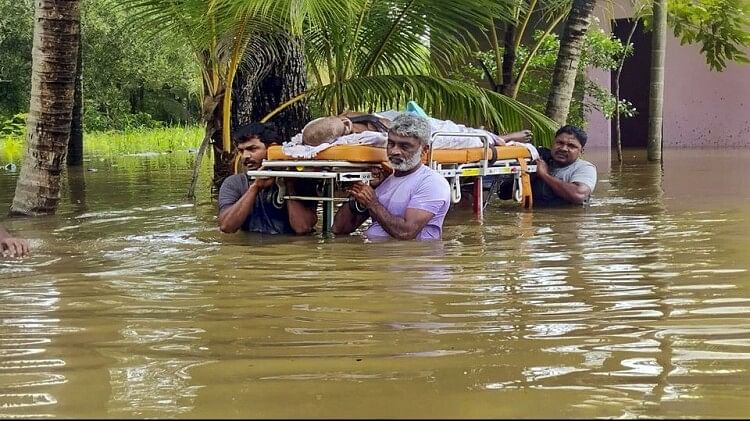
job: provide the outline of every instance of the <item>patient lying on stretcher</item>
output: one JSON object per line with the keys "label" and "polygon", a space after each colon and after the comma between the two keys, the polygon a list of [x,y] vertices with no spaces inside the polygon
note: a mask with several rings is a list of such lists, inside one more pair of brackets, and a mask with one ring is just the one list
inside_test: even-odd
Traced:
{"label": "patient lying on stretcher", "polygon": [[[309,122],[300,133],[284,144],[283,151],[287,155],[299,158],[311,158],[327,148],[338,145],[351,145],[356,144],[385,148],[387,140],[387,132],[391,119],[401,113],[393,110],[378,114],[371,114],[351,112],[335,116],[330,116],[318,118]],[[491,146],[501,146],[510,142],[529,143],[532,136],[531,130],[524,130],[503,135],[498,135],[485,130],[468,127],[448,120],[429,118],[432,133],[439,132],[482,134],[487,135],[492,142]],[[452,136],[440,136],[435,139],[432,145],[433,149],[457,149],[480,148],[484,146],[484,140],[479,137],[462,136],[458,135]]]}

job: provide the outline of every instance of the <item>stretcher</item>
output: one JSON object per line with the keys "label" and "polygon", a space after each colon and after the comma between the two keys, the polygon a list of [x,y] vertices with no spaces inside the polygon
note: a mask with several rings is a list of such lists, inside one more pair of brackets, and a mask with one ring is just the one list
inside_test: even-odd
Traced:
{"label": "stretcher", "polygon": [[[373,176],[370,168],[388,160],[385,148],[362,145],[339,145],[321,151],[312,159],[296,158],[285,154],[281,146],[274,145],[268,148],[267,159],[263,160],[262,170],[251,170],[246,172],[249,177],[276,177],[279,192],[275,199],[277,205],[282,206],[284,200],[296,200],[321,201],[323,206],[323,217],[322,226],[325,233],[330,233],[336,203],[349,201],[349,197],[342,197],[336,194],[344,190],[345,183],[360,182],[369,182]],[[321,183],[318,196],[309,196],[287,195],[285,191],[284,182],[279,182],[285,178],[314,179]]]}
{"label": "stretcher", "polygon": [[[386,148],[362,145],[337,145],[321,151],[312,159],[295,158],[284,153],[282,146],[274,145],[268,148],[268,154],[262,165],[262,169],[247,171],[248,177],[276,177],[279,193],[275,199],[275,205],[282,206],[284,200],[306,200],[323,202],[323,232],[330,233],[336,203],[350,201],[348,197],[340,194],[349,182],[368,182],[373,179],[371,168],[387,161]],[[473,204],[475,213],[481,218],[484,206],[482,181],[485,176],[513,177],[514,183],[514,198],[528,209],[532,207],[532,199],[529,174],[537,169],[530,162],[531,157],[528,150],[521,146],[510,146],[494,147],[489,136],[481,134],[437,132],[432,135],[433,140],[440,136],[480,137],[483,141],[484,148],[452,149],[431,149],[424,162],[447,179],[451,188],[451,202],[458,203],[461,199],[461,187],[468,179],[474,183]],[[283,178],[315,179],[320,181],[319,196],[286,195]]]}
{"label": "stretcher", "polygon": [[474,213],[481,217],[485,206],[483,177],[493,177],[513,178],[513,198],[520,203],[526,209],[531,209],[533,205],[533,198],[530,177],[530,173],[536,172],[536,165],[532,163],[532,157],[530,152],[526,147],[518,145],[497,147],[488,135],[479,133],[468,133],[434,132],[432,136],[432,141],[439,137],[446,136],[475,137],[482,140],[483,147],[479,148],[453,149],[430,149],[427,164],[448,180],[451,188],[451,199],[453,203],[458,203],[462,196],[462,187],[468,181],[473,182],[472,196]]}

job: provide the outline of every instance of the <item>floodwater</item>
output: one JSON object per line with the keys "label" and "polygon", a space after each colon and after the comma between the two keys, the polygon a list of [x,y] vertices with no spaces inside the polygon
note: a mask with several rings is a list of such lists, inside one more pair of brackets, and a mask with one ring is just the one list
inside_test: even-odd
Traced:
{"label": "floodwater", "polygon": [[[82,171],[70,171],[64,179],[60,210],[56,216],[24,219],[0,217],[5,226],[31,240],[34,256],[21,260],[0,260],[0,417],[127,418],[554,418],[635,417],[750,418],[750,152],[746,150],[666,150],[664,167],[645,162],[643,151],[628,151],[622,166],[593,151],[588,158],[599,166],[599,181],[591,207],[525,212],[515,202],[490,201],[482,224],[473,218],[470,207],[453,209],[446,220],[442,243],[395,242],[365,243],[359,235],[336,238],[221,234],[216,227],[215,206],[207,190],[210,163],[204,164],[197,201],[184,200],[193,158],[187,154],[109,158],[90,157]],[[8,209],[18,173],[0,172],[0,206]]]}

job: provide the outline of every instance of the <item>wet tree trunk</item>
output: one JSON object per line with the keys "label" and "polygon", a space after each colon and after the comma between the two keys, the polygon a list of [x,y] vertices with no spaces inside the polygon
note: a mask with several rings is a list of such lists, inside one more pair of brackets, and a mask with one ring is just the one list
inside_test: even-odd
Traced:
{"label": "wet tree trunk", "polygon": [[667,6],[668,0],[654,0],[653,7],[653,30],[650,81],[649,106],[649,117],[647,151],[647,160],[652,161],[662,161],[663,133],[663,102],[666,43],[667,23]]}
{"label": "wet tree trunk", "polygon": [[586,33],[590,24],[596,0],[574,0],[571,11],[568,17],[560,43],[560,48],[555,66],[545,113],[549,117],[562,125],[566,122],[575,85],[575,81],[580,57]]}
{"label": "wet tree trunk", "polygon": [[[287,52],[283,57],[279,57],[266,73],[257,78],[249,70],[241,68],[234,85],[232,111],[232,129],[236,130],[240,126],[255,121],[259,121],[267,114],[281,104],[306,90],[306,76],[303,51],[300,42],[286,38],[282,38],[269,41],[280,44],[277,49]],[[275,124],[282,140],[286,141],[301,131],[303,127],[310,119],[310,114],[305,101],[298,101],[273,117],[269,122]]]}
{"label": "wet tree trunk", "polygon": [[32,54],[32,81],[30,105],[27,121],[27,133],[23,163],[19,176],[10,213],[28,215],[50,214],[56,211],[60,197],[61,175],[71,128],[71,119],[74,102],[75,81],[80,31],[80,0],[35,0],[34,35]]}
{"label": "wet tree trunk", "polygon": [[514,72],[513,72],[516,59],[516,53],[514,40],[516,36],[516,25],[509,23],[506,26],[504,36],[504,51],[502,65],[502,71],[503,79],[501,82],[501,93],[507,96],[511,96],[514,89]]}
{"label": "wet tree trunk", "polygon": [[82,97],[82,44],[80,35],[79,34],[78,51],[79,51],[77,60],[75,81],[74,104],[72,115],[70,138],[68,144],[66,160],[68,166],[81,166],[83,163],[83,138],[82,115],[83,108]]}
{"label": "wet tree trunk", "polygon": [[[300,42],[283,37],[268,37],[260,42],[277,43],[277,50],[285,53],[276,56],[258,57],[261,53],[256,49],[247,48],[254,55],[255,64],[240,66],[232,87],[231,122],[231,130],[236,130],[239,126],[254,121],[259,121],[267,114],[286,101],[306,90],[306,73],[302,46]],[[221,131],[222,111],[220,106],[214,106],[212,114],[214,118],[207,123],[206,136],[211,138],[214,155],[214,172],[212,184],[212,193],[217,194],[224,180],[235,173],[235,151],[227,152],[222,150],[222,135]],[[287,140],[299,132],[310,117],[305,101],[299,101],[276,115],[269,122],[274,123],[283,140]],[[212,108],[204,105],[204,112]],[[214,101],[221,101],[221,97],[216,97]]]}

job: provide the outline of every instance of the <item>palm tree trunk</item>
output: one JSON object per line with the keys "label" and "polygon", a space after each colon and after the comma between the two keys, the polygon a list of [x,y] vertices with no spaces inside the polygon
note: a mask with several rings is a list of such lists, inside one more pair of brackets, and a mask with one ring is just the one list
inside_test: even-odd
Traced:
{"label": "palm tree trunk", "polygon": [[[269,42],[279,43],[277,50],[287,52],[283,57],[278,57],[270,71],[255,80],[248,78],[246,73],[240,72],[233,94],[235,99],[232,109],[232,130],[254,121],[259,121],[267,114],[281,104],[306,90],[306,72],[301,40],[296,40],[276,37]],[[282,141],[287,141],[302,130],[304,126],[310,119],[310,115],[306,101],[298,101],[272,117],[269,122],[275,124]]]}
{"label": "palm tree trunk", "polygon": [[502,73],[503,79],[501,82],[501,92],[505,95],[510,96],[514,88],[513,68],[517,57],[515,45],[516,31],[516,27],[515,23],[507,23],[505,28],[504,37],[504,50],[502,64]]}
{"label": "palm tree trunk", "polygon": [[66,162],[68,166],[81,166],[83,163],[83,142],[82,109],[83,105],[82,100],[82,58],[83,54],[81,37],[79,32],[78,52],[79,50],[76,68],[74,100],[74,105],[72,115],[70,138],[68,144]]}
{"label": "palm tree trunk", "polygon": [[[231,120],[231,130],[235,130],[240,126],[253,121],[259,121],[280,104],[298,95],[306,90],[306,75],[303,50],[300,40],[292,40],[286,37],[268,36],[267,42],[278,43],[276,50],[285,54],[273,57],[273,64],[261,71],[240,67],[236,76],[232,89]],[[274,123],[283,141],[289,140],[293,136],[301,131],[304,125],[311,118],[305,101],[298,101],[272,118],[269,122]],[[234,162],[235,153],[222,151],[221,142],[214,142],[214,167],[213,188],[214,194],[218,191],[225,178],[235,173]],[[221,122],[221,116],[217,114],[215,121]],[[217,107],[216,113],[221,113],[221,107]]]}
{"label": "palm tree trunk", "polygon": [[27,122],[27,135],[23,162],[10,213],[29,215],[50,214],[56,211],[60,196],[61,174],[71,127],[71,119],[74,101],[76,66],[78,53],[80,26],[80,0],[35,0],[34,35],[32,58],[32,82],[30,106]]}
{"label": "palm tree trunk", "polygon": [[560,44],[560,48],[555,66],[545,113],[549,117],[562,125],[566,122],[575,85],[575,81],[580,57],[586,33],[590,24],[596,0],[574,0],[571,11],[566,22]]}
{"label": "palm tree trunk", "polygon": [[651,67],[650,79],[648,140],[647,145],[647,160],[652,161],[661,161],[663,144],[662,134],[663,126],[663,105],[665,58],[666,52],[667,6],[668,0],[653,0],[653,29]]}

